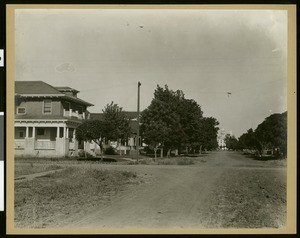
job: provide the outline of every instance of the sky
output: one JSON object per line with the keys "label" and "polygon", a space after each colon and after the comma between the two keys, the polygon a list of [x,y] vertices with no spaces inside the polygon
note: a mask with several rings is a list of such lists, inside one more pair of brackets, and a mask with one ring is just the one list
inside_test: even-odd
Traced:
{"label": "sky", "polygon": [[15,81],[28,81],[41,80],[53,86],[69,86],[80,91],[78,97],[95,105],[89,108],[89,112],[101,112],[105,105],[113,101],[127,111],[137,111],[137,83],[141,82],[140,92],[141,98],[140,107],[141,111],[150,105],[156,87],[167,85],[170,89],[183,91],[186,98],[193,99],[200,105],[205,117],[215,117],[226,132],[231,132],[237,137],[251,128],[255,129],[265,118],[273,113],[281,113],[287,110],[287,12],[283,10],[256,10],[142,9],[17,9],[15,16]]}

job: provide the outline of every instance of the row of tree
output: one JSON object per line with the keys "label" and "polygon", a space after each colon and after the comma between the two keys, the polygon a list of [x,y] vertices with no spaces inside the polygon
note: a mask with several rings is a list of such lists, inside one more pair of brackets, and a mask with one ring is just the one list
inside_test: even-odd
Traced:
{"label": "row of tree", "polygon": [[270,150],[276,153],[286,159],[287,151],[287,112],[283,113],[277,113],[273,114],[266,118],[263,122],[259,124],[254,131],[251,127],[247,132],[243,134],[237,139],[234,136],[226,135],[225,139],[226,147],[229,149],[235,150],[248,149],[257,151],[261,156],[265,150]]}
{"label": "row of tree", "polygon": [[218,121],[212,117],[203,117],[203,113],[200,106],[192,99],[186,99],[183,92],[180,90],[174,91],[169,89],[167,85],[163,88],[158,85],[154,93],[154,97],[149,106],[141,113],[141,134],[144,141],[149,147],[153,149],[156,157],[157,149],[168,151],[167,155],[170,155],[171,150],[175,150],[180,151],[184,149],[187,153],[194,152],[200,152],[204,149],[209,150],[217,148],[218,144],[217,143]]}
{"label": "row of tree", "polygon": [[[144,143],[154,150],[155,156],[158,149],[167,151],[169,156],[172,149],[176,150],[180,153],[183,149],[187,152],[200,152],[205,149],[206,150],[216,149],[218,146],[217,142],[218,122],[214,117],[203,117],[203,113],[200,106],[192,99],[186,99],[181,90],[174,91],[169,89],[167,85],[163,88],[158,86],[154,93],[154,97],[151,103],[141,114],[140,121],[141,136]],[[80,141],[92,141],[100,147],[102,154],[103,148],[104,140],[119,141],[117,142],[127,141],[131,133],[130,122],[122,108],[112,102],[105,107],[103,111],[103,120],[87,120],[78,127],[76,131],[76,139]]]}

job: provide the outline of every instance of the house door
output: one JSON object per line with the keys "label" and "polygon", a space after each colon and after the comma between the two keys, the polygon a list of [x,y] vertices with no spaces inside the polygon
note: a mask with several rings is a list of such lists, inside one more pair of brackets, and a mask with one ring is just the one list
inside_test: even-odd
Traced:
{"label": "house door", "polygon": [[51,141],[55,141],[56,140],[56,136],[57,130],[56,128],[50,128],[50,139]]}

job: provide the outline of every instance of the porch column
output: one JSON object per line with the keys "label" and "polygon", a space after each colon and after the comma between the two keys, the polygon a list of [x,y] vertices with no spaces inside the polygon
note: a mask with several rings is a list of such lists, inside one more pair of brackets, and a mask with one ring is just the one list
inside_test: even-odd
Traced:
{"label": "porch column", "polygon": [[33,137],[29,137],[29,128],[30,127],[26,126],[26,134],[25,138],[24,153],[25,156],[36,156],[34,157],[38,156],[38,155],[35,150],[35,139]]}
{"label": "porch column", "polygon": [[66,138],[66,127],[64,125],[63,130],[63,138]]}
{"label": "porch column", "polygon": [[69,129],[70,128],[66,127],[66,138],[69,138]]}
{"label": "porch column", "polygon": [[78,156],[78,141],[76,139],[76,129],[73,130],[73,135],[74,149],[74,156]]}
{"label": "porch column", "polygon": [[71,118],[72,114],[72,109],[70,107],[69,111],[69,115]]}
{"label": "porch column", "polygon": [[29,128],[30,127],[26,126],[26,134],[25,138],[28,138],[29,136]]}
{"label": "porch column", "polygon": [[76,129],[74,129],[73,132],[73,140],[71,141],[75,142],[76,138]]}
{"label": "porch column", "polygon": [[33,126],[32,133],[32,138],[35,138],[35,126]]}

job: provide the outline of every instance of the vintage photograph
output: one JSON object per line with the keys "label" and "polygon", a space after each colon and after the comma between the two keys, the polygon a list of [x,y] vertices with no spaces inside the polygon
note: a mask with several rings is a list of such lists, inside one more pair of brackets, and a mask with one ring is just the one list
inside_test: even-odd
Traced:
{"label": "vintage photograph", "polygon": [[107,8],[51,8],[42,7],[14,9],[14,126],[13,225],[15,229],[183,229],[285,229],[287,225],[287,163],[289,159],[287,151],[288,115],[288,11],[284,9],[247,9],[155,8],[131,7]]}

